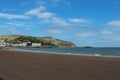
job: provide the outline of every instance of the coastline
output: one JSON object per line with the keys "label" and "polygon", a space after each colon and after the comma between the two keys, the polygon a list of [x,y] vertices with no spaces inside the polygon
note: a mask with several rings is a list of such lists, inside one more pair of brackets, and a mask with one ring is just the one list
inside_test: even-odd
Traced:
{"label": "coastline", "polygon": [[44,53],[36,54],[36,52],[32,52],[16,51],[6,50],[2,50],[0,53],[0,76],[4,78],[6,80],[120,80],[120,75],[119,77],[120,71],[120,58],[103,57],[91,56],[87,56],[69,55],[52,54]]}
{"label": "coastline", "polygon": [[47,54],[45,53],[49,54],[53,54],[66,55],[70,55],[83,56],[89,56],[102,57],[107,57],[116,58],[120,58],[120,56],[111,56],[107,55],[95,54],[87,54],[79,53],[81,54],[73,53],[69,53],[57,52],[51,52],[39,51],[27,50],[14,49],[8,49],[12,51],[17,51],[30,52],[40,53],[44,53]]}

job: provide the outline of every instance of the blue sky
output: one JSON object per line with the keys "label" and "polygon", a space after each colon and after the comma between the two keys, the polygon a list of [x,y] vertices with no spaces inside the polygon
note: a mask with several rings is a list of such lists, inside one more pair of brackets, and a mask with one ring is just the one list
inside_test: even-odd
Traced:
{"label": "blue sky", "polygon": [[40,37],[45,36],[50,36],[64,40],[70,41],[74,42],[77,46],[86,46],[105,47],[120,47],[120,0],[2,0],[0,3],[0,35],[9,34],[19,34],[23,35],[40,36]]}

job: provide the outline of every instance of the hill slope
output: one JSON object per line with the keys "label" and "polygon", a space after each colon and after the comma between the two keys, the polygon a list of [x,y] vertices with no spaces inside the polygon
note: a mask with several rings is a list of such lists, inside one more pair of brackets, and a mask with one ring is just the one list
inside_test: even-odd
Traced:
{"label": "hill slope", "polygon": [[7,43],[14,44],[18,44],[26,42],[25,43],[31,42],[29,43],[41,43],[41,46],[48,47],[48,46],[51,47],[57,47],[61,48],[66,47],[72,47],[70,48],[75,47],[76,47],[75,44],[71,43],[73,42],[65,41],[51,37],[35,37],[31,36],[19,35],[1,35],[0,37],[0,41],[3,41]]}

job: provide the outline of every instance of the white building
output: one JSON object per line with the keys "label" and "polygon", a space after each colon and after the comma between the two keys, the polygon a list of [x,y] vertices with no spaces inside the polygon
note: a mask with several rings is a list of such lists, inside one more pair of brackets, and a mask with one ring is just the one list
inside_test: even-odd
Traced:
{"label": "white building", "polygon": [[32,47],[41,47],[41,43],[32,43]]}
{"label": "white building", "polygon": [[5,40],[0,40],[0,43],[3,43],[4,41]]}
{"label": "white building", "polygon": [[5,40],[0,40],[0,47],[5,47],[6,45],[7,44],[3,41]]}
{"label": "white building", "polygon": [[27,43],[21,43],[19,44],[12,44],[13,47],[26,47]]}
{"label": "white building", "polygon": [[0,47],[6,47],[6,45],[2,44],[0,44]]}

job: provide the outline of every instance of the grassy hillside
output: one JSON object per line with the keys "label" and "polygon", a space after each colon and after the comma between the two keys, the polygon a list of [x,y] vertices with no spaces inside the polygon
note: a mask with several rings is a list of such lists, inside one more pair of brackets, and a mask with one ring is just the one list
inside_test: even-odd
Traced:
{"label": "grassy hillside", "polygon": [[2,40],[7,43],[14,44],[18,44],[26,42],[27,44],[27,42],[36,43],[41,43],[42,46],[46,46],[47,48],[47,46],[52,47],[57,47],[61,48],[66,47],[75,47],[75,46],[72,42],[66,41],[65,41],[51,37],[35,37],[31,36],[19,35],[2,35],[1,37],[0,35],[0,40]]}

